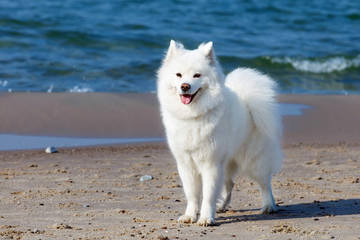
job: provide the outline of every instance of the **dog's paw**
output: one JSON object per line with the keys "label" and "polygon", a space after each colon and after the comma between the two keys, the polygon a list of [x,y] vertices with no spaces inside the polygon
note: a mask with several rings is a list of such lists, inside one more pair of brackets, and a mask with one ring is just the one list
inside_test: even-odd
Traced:
{"label": "dog's paw", "polygon": [[216,209],[216,213],[225,213],[226,211],[226,209],[224,208],[218,208],[220,209]]}
{"label": "dog's paw", "polygon": [[277,206],[274,204],[270,204],[263,206],[263,208],[261,210],[261,214],[271,214],[277,212],[278,210]]}
{"label": "dog's paw", "polygon": [[213,218],[207,217],[200,217],[200,218],[197,223],[199,226],[203,226],[208,227],[206,226],[211,226],[215,225],[215,220]]}
{"label": "dog's paw", "polygon": [[187,215],[182,215],[178,220],[178,222],[185,223],[192,223],[196,222],[196,217]]}
{"label": "dog's paw", "polygon": [[226,207],[225,206],[221,206],[217,205],[216,209],[216,213],[222,213],[226,212]]}
{"label": "dog's paw", "polygon": [[225,209],[226,207],[223,202],[219,202],[218,204],[217,202],[216,209],[216,213],[221,213],[225,212]]}

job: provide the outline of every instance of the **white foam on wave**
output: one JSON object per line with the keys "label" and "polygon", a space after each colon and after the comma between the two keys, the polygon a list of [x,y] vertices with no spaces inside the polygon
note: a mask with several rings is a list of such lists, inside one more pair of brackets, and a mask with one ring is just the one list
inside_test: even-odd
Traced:
{"label": "white foam on wave", "polygon": [[68,91],[71,92],[75,92],[80,93],[93,92],[93,89],[88,87],[84,87],[78,86],[77,85],[75,86]]}
{"label": "white foam on wave", "polygon": [[52,83],[47,91],[47,93],[52,93],[53,91],[54,86]]}
{"label": "white foam on wave", "polygon": [[[80,93],[93,92],[93,89],[89,87],[82,87],[77,85],[67,91],[69,92],[76,93]],[[45,91],[48,93],[52,93],[54,89],[54,85],[52,83],[49,88]]]}
{"label": "white foam on wave", "polygon": [[0,80],[0,88],[4,88],[4,91],[11,92],[12,92],[12,89],[10,88],[6,89],[6,88],[8,85],[8,81],[6,80]]}
{"label": "white foam on wave", "polygon": [[306,72],[317,73],[329,73],[337,71],[342,71],[348,68],[353,67],[360,67],[360,55],[351,59],[347,59],[343,57],[335,57],[324,59],[316,59],[312,60],[306,59],[300,59],[288,57],[280,58],[272,58],[271,61],[275,63],[288,63],[292,65],[296,69],[300,71]]}
{"label": "white foam on wave", "polygon": [[6,87],[8,83],[8,81],[6,80],[0,80],[0,86],[2,87]]}

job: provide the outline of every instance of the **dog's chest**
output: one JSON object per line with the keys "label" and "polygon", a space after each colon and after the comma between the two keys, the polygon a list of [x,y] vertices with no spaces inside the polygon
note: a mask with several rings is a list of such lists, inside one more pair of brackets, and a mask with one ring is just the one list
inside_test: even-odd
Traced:
{"label": "dog's chest", "polygon": [[202,147],[206,144],[211,144],[211,139],[213,139],[213,135],[215,131],[215,126],[213,122],[208,119],[198,119],[184,120],[175,119],[166,125],[169,141],[184,149],[189,151],[198,149],[198,148]]}

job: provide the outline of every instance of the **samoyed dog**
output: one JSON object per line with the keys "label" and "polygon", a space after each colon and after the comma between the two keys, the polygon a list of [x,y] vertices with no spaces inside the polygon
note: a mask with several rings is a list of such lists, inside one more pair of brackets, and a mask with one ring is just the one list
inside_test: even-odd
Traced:
{"label": "samoyed dog", "polygon": [[259,185],[262,198],[262,213],[271,213],[277,211],[271,187],[271,177],[280,169],[282,162],[282,152],[281,148],[282,126],[275,94],[276,84],[271,78],[252,69],[244,68],[239,68],[231,72],[225,77],[215,56],[212,42],[201,44],[196,50],[186,50],[183,45],[172,40],[158,73],[158,97],[169,146],[175,158],[187,201],[186,213],[179,218],[179,222],[188,223],[197,222],[201,226],[215,225],[215,211],[222,212],[230,202],[234,179],[237,174],[248,177]]}

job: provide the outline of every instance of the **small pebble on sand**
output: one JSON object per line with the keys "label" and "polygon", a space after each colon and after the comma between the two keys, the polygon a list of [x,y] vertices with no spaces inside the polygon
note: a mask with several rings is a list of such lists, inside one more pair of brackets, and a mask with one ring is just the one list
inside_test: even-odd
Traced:
{"label": "small pebble on sand", "polygon": [[149,175],[145,175],[141,177],[140,180],[142,182],[146,181],[154,179],[153,178],[153,176]]}
{"label": "small pebble on sand", "polygon": [[45,149],[46,154],[47,153],[51,153],[49,154],[53,153],[57,153],[59,151],[54,147],[52,146]]}

